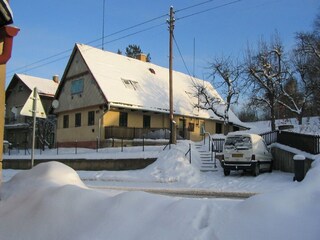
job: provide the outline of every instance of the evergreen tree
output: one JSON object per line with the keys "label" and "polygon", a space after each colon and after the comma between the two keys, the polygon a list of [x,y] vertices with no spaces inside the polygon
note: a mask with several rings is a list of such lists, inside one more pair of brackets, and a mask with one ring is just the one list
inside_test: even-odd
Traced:
{"label": "evergreen tree", "polygon": [[[131,44],[127,47],[126,48],[125,54],[127,57],[134,58],[138,58],[136,57],[140,54],[144,54],[143,53],[139,45]],[[151,60],[150,54],[148,52],[147,57],[147,62],[150,62]]]}

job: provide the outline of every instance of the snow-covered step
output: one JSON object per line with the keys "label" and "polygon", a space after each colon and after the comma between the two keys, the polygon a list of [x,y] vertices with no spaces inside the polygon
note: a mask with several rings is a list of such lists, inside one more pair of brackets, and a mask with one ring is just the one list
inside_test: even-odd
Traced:
{"label": "snow-covered step", "polygon": [[200,171],[203,172],[213,171],[217,171],[216,163],[214,161],[212,153],[209,149],[207,145],[200,144],[196,144],[195,147],[197,150],[199,154],[201,163],[200,166]]}

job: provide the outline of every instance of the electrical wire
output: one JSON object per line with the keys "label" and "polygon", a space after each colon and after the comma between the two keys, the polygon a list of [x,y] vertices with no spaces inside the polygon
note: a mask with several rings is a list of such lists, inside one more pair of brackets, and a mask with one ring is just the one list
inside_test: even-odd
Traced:
{"label": "electrical wire", "polygon": [[236,0],[234,1],[223,4],[213,7],[209,8],[208,9],[197,12],[187,15],[184,16],[179,18],[176,18],[176,21],[184,19],[190,17],[200,14],[214,10],[219,8],[226,7],[226,6],[234,4],[243,0]]}
{"label": "electrical wire", "polygon": [[[64,56],[54,60],[38,65],[37,64],[44,62],[62,55],[68,53],[72,51],[72,49],[68,49],[48,57],[39,60],[27,65],[8,71],[7,76],[12,74],[18,71],[24,70],[25,71],[30,71],[44,66],[64,59],[70,55]],[[131,26],[120,30],[103,37],[87,42],[88,45],[119,34],[133,29],[144,25],[163,18],[169,15],[167,14],[163,14],[159,16],[137,24]],[[148,28],[137,31],[109,41],[105,43],[97,45],[96,47],[104,47],[104,45],[110,43],[135,35],[142,33],[161,26],[165,25],[167,23],[160,23],[162,24],[155,25]],[[187,15],[177,18],[176,21],[191,17],[196,15],[210,11],[240,2],[241,0],[234,1],[223,4],[213,7]],[[174,12],[176,13],[185,11],[214,1],[216,0],[207,0],[194,5],[179,9]],[[192,76],[186,66],[184,59],[182,58],[185,66],[190,76]],[[177,49],[181,53],[179,47],[176,42]]]}
{"label": "electrical wire", "polygon": [[[167,24],[165,21],[164,23],[163,23],[149,27],[150,28],[147,28],[131,33],[115,39],[111,40],[105,43],[107,44],[118,41],[131,36],[135,35],[151,30]],[[97,45],[95,46],[97,47],[101,47],[101,44]]]}
{"label": "electrical wire", "polygon": [[[44,58],[41,59],[30,64],[17,68],[14,69],[7,72],[7,77],[14,74],[15,72],[23,70],[26,71],[30,71],[58,61],[63,60],[63,59],[68,57],[69,56],[65,56],[55,60],[50,61],[50,62],[39,65],[36,64],[38,64],[57,57],[66,53],[70,53],[73,49],[68,49],[48,57]],[[88,45],[99,41],[100,41],[104,38],[108,38],[133,29],[138,27],[152,22],[162,18],[166,16],[168,16],[168,14],[164,14],[162,15],[151,19],[131,26],[120,30],[103,37],[84,43]],[[103,44],[111,43],[143,32],[145,32],[155,28],[166,24],[167,23],[162,23],[157,25],[126,35],[113,40],[109,41]],[[101,44],[100,45],[96,45],[100,47],[103,45]],[[33,66],[36,65],[38,66]]]}
{"label": "electrical wire", "polygon": [[185,68],[189,76],[193,83],[194,84],[195,84],[194,79],[191,75],[190,70],[189,72],[189,68],[188,68],[183,56],[177,41],[173,33],[173,36],[174,42],[177,48],[179,54],[181,58]]}
{"label": "electrical wire", "polygon": [[214,1],[216,0],[209,0],[207,1],[206,1],[193,5],[183,8],[176,10],[175,13],[181,12],[186,10],[200,6],[206,4],[210,2]]}

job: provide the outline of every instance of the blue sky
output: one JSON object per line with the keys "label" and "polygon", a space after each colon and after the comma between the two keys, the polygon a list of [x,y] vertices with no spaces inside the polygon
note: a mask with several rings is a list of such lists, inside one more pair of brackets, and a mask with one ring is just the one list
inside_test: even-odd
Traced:
{"label": "blue sky", "polygon": [[[193,73],[194,38],[195,40],[195,75],[200,78],[207,78],[209,62],[216,57],[225,56],[231,56],[241,59],[248,45],[255,46],[258,40],[263,36],[267,41],[274,32],[278,31],[286,48],[290,49],[294,43],[295,32],[311,30],[313,21],[316,15],[320,10],[320,2],[316,0],[243,0],[235,2],[234,0],[215,0],[211,1],[201,0],[174,0],[143,1],[115,0],[105,0],[105,36],[158,17],[159,19],[104,39],[104,50],[115,52],[119,49],[124,52],[126,47],[130,44],[138,44],[145,53],[151,53],[151,62],[166,67],[168,66],[168,33],[166,21],[170,6],[173,6],[176,12],[175,37],[182,55],[190,72]],[[57,74],[61,77],[75,43],[90,43],[89,45],[101,47],[102,40],[97,40],[102,38],[103,0],[65,0],[41,0],[23,1],[11,0],[10,4],[14,14],[14,24],[21,30],[14,40],[12,57],[7,66],[7,85],[15,72],[51,79],[53,75]],[[174,69],[186,73],[188,73],[179,54],[176,46],[174,46]],[[229,5],[189,17],[185,16],[229,3]],[[184,10],[184,8],[206,2],[199,6]],[[49,57],[53,58],[33,64],[38,61]],[[149,28],[153,29],[144,31]]]}

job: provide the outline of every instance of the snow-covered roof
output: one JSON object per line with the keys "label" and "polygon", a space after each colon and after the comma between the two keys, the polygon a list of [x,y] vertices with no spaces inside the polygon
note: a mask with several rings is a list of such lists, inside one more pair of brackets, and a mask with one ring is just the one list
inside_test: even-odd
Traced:
{"label": "snow-covered roof", "polygon": [[[106,51],[86,45],[80,44],[75,45],[79,50],[83,58],[106,98],[111,106],[147,110],[152,111],[169,112],[169,69],[147,62],[142,61]],[[194,78],[181,72],[173,71],[173,102],[174,114],[184,115],[192,117],[209,118],[220,120],[212,111],[199,110],[193,106],[199,101],[194,95],[195,89],[193,86],[196,84],[204,84],[214,96],[221,97],[209,82],[200,79]],[[231,110],[230,112],[230,122],[240,125],[244,125],[234,114]]]}
{"label": "snow-covered roof", "polygon": [[16,74],[19,79],[32,91],[35,87],[37,87],[38,93],[41,95],[54,96],[57,90],[59,84],[53,81],[53,80],[42,78],[32,76],[21,74]]}

